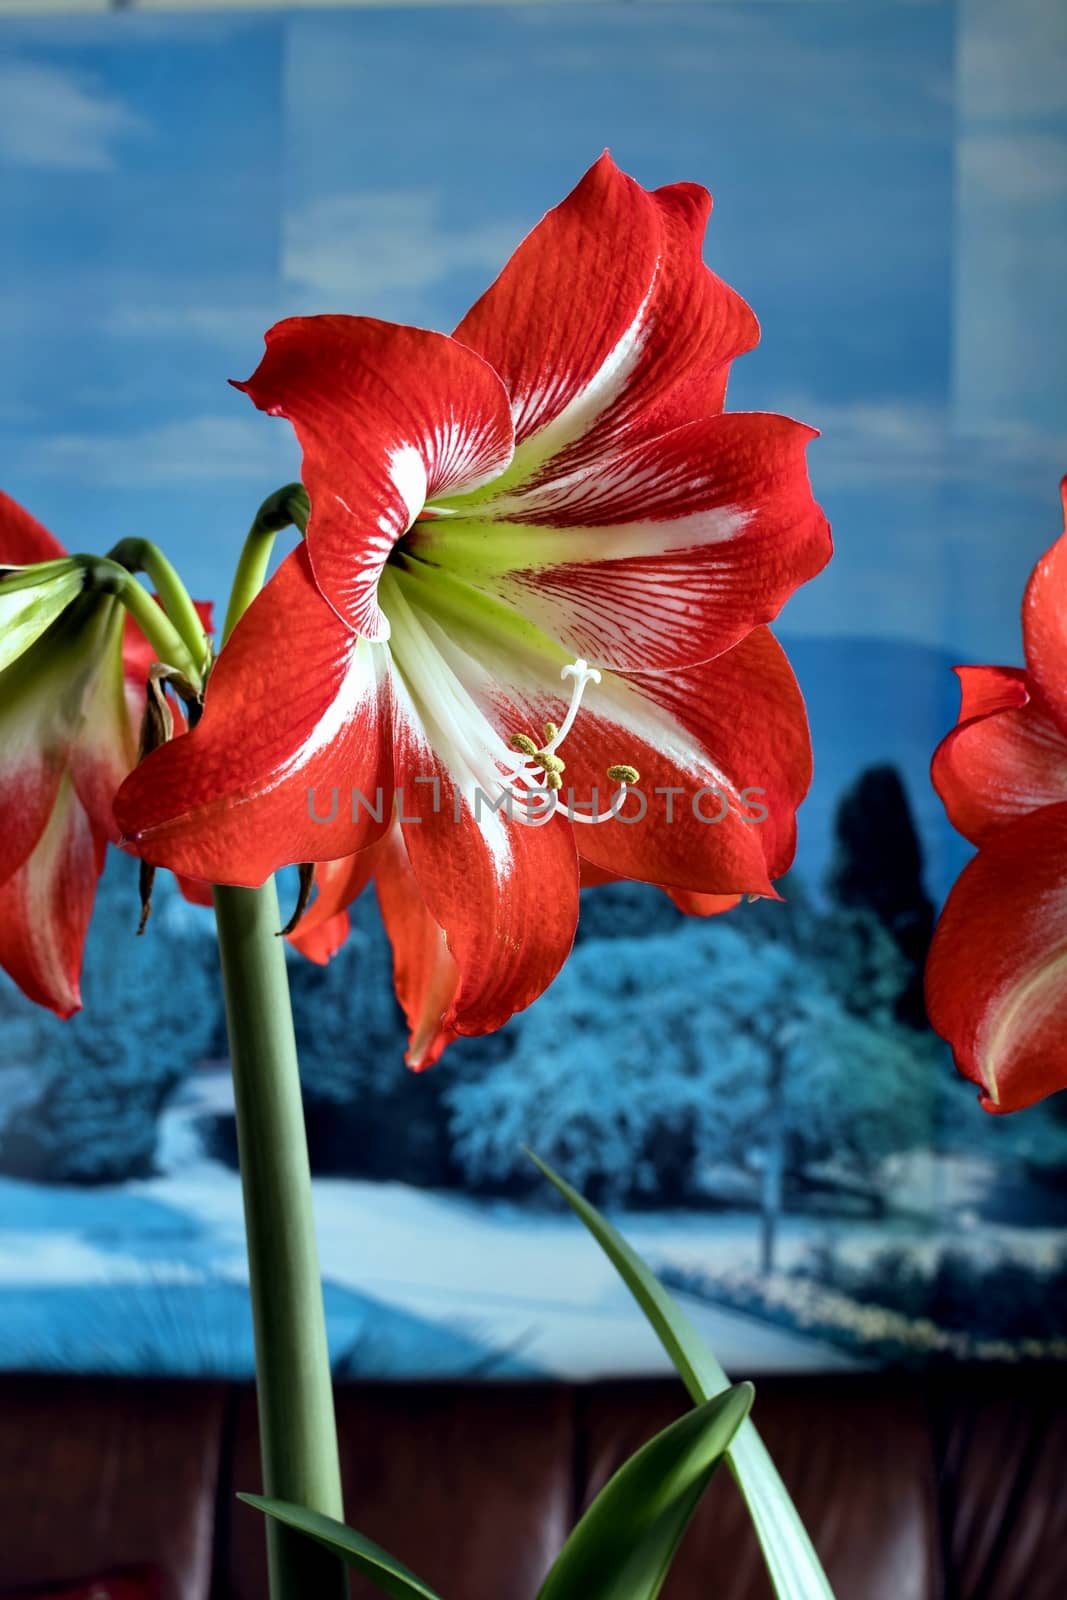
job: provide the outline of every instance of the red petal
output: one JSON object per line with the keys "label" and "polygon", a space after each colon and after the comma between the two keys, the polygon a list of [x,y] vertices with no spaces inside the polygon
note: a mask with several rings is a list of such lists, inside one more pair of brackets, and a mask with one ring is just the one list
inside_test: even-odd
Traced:
{"label": "red petal", "polygon": [[[740,894],[728,895],[707,895],[666,887],[659,885],[678,908],[686,914],[704,917],[723,913],[735,908],[743,898]],[[583,889],[624,881],[619,875],[595,864],[584,858],[580,858],[580,882]]]}
{"label": "red petal", "polygon": [[119,601],[112,601],[111,615],[102,621],[97,667],[82,704],[82,726],[69,751],[69,765],[80,799],[96,828],[115,844],[119,836],[113,809],[116,794],[137,761],[138,739],[130,719],[123,668],[122,647],[125,613]]}
{"label": "red petal", "polygon": [[0,567],[27,565],[58,559],[67,554],[62,544],[11,497],[0,490]]}
{"label": "red petal", "polygon": [[803,700],[784,653],[767,629],[757,629],[730,651],[711,662],[671,674],[605,678],[602,687],[588,691],[582,712],[562,749],[567,762],[564,780],[581,802],[596,785],[602,811],[614,786],[606,779],[606,767],[623,761],[637,767],[648,810],[640,821],[640,801],[630,796],[620,810],[621,819],[578,828],[578,845],[584,859],[623,876],[702,895],[773,894],[771,880],[789,870],[795,851],[797,810],[811,782],[811,746]]}
{"label": "red petal", "polygon": [[722,914],[736,908],[743,897],[739,895],[707,895],[672,889],[665,890],[679,909],[688,915],[707,917]]}
{"label": "red petal", "polygon": [[954,669],[960,685],[960,704],[957,726],[969,720],[1025,705],[1029,699],[1025,670],[995,666],[958,666]]}
{"label": "red petal", "polygon": [[386,639],[389,627],[376,601],[377,583],[391,548],[408,529],[430,495],[470,490],[502,472],[512,454],[512,429],[506,394],[496,374],[476,354],[444,335],[363,318],[324,316],[284,320],[269,331],[264,361],[243,388],[260,409],[291,419],[304,453],[302,477],[313,505],[306,544],[319,589],[351,627],[367,639]]}
{"label": "red petal", "polygon": [[349,931],[347,908],[362,892],[372,878],[381,845],[370,847],[353,856],[319,864],[315,873],[316,894],[289,941],[303,954],[318,964],[325,964],[342,945]]}
{"label": "red petal", "polygon": [[580,873],[580,885],[581,889],[603,886],[624,881],[620,876],[581,857],[579,861]]}
{"label": "red petal", "polygon": [[320,966],[326,966],[347,940],[350,929],[350,917],[348,911],[341,911],[304,932],[297,932],[289,936],[290,943],[307,959]]}
{"label": "red petal", "polygon": [[455,336],[482,354],[502,377],[512,401],[517,443],[530,440],[530,448],[518,452],[512,480],[523,479],[553,456],[553,470],[564,470],[594,457],[629,432],[646,437],[689,419],[722,410],[729,361],[757,342],[758,324],[744,301],[702,265],[700,250],[711,202],[704,189],[683,183],[650,193],[618,169],[606,152],[562,203],[551,211],[522,243],[491,288],[459,324]]}
{"label": "red petal", "polygon": [[814,431],[779,415],[735,413],[699,421],[620,454],[572,481],[487,502],[474,516],[421,524],[412,534],[412,548],[503,599],[577,656],[621,670],[659,669],[708,659],[735,644],[754,626],[772,620],[792,593],[821,570],[833,553],[828,522],[811,494],[804,453]]}
{"label": "red petal", "polygon": [[0,812],[5,820],[0,836],[0,884],[21,866],[39,839],[51,815],[64,771],[71,770],[80,798],[96,828],[106,832],[113,829],[111,806],[117,789],[136,757],[123,698],[118,642],[122,611],[118,602],[103,596],[95,608],[73,607],[4,672],[0,712]]}
{"label": "red petal", "polygon": [[1062,799],[1067,793],[1067,739],[1040,700],[1031,699],[1024,673],[1010,669],[980,666],[956,668],[962,686],[961,720],[939,745],[932,762],[932,781],[954,826],[973,843],[981,843],[1011,820]]}
{"label": "red petal", "polygon": [[[594,863],[625,877],[707,894],[772,893],[770,879],[787,871],[795,849],[795,812],[811,780],[810,740],[802,697],[783,652],[767,629],[757,629],[731,651],[699,666],[662,674],[604,674],[600,685],[588,684],[576,721],[559,750],[565,762],[563,797],[588,808],[595,788],[600,814],[617,786],[606,777],[609,767],[626,762],[638,768],[648,805],[647,817],[639,821],[640,799],[627,800],[622,820],[576,825],[579,851]],[[569,693],[559,674],[565,655],[534,627],[513,625],[513,613],[456,584],[442,588],[428,564],[412,562],[396,582],[397,644],[408,681],[431,724],[444,731],[453,776],[467,795],[495,793],[500,778],[478,754],[491,724],[500,748],[516,733],[540,730],[546,721],[562,725]],[[398,759],[397,772],[410,810],[416,802],[405,775],[434,773],[426,752]],[[655,790],[675,789],[674,799]]]}
{"label": "red petal", "polygon": [[23,865],[40,839],[53,812],[66,764],[67,749],[59,739],[36,738],[32,725],[36,706],[20,707],[22,714],[17,720],[4,714],[8,708],[0,707],[0,810],[5,822],[0,833],[0,883],[5,882]]}
{"label": "red petal", "polygon": [[[702,250],[713,199],[702,186],[684,181],[651,192],[661,215],[662,238],[660,266],[647,314],[648,337],[639,368],[628,386],[624,436],[652,438],[697,418],[713,415],[723,409],[731,362],[757,345],[760,335],[759,321],[744,299],[703,263]],[[591,439],[578,448],[578,456],[584,455]]]}
{"label": "red petal", "polygon": [[238,624],[209,681],[204,714],[195,730],[155,751],[130,775],[116,799],[115,812],[129,848],[151,862],[211,882],[257,885],[283,863],[339,859],[371,844],[388,824],[393,799],[383,655],[343,625],[317,592],[303,545],[290,555]]}
{"label": "red petal", "polygon": [[177,882],[180,893],[187,902],[201,907],[212,908],[214,903],[211,884],[205,881],[189,878],[182,875],[177,875]]}
{"label": "red petal", "polygon": [[434,1064],[457,1033],[445,1020],[453,1011],[460,984],[460,971],[450,952],[445,933],[431,915],[423,899],[399,829],[394,829],[377,852],[379,864],[376,880],[378,902],[393,951],[395,990],[409,1027],[409,1048],[404,1059],[415,1071],[422,1071]]}
{"label": "red petal", "polygon": [[579,874],[572,828],[558,818],[537,829],[483,811],[478,822],[466,801],[458,801],[450,774],[426,743],[421,727],[399,707],[395,734],[397,775],[437,778],[439,810],[433,811],[433,791],[405,788],[405,812],[400,817],[407,854],[428,913],[445,932],[448,948],[460,971],[457,992],[442,1025],[464,1035],[492,1032],[538,997],[557,974],[572,945],[578,914]]}
{"label": "red petal", "polygon": [[989,1111],[1013,1112],[1067,1086],[1067,804],[1058,804],[1027,815],[995,834],[966,868],[951,891],[935,934],[926,972],[927,1007],[932,1026],[951,1044],[958,1071],[982,1088],[981,1103]]}
{"label": "red petal", "polygon": [[[1067,531],[1035,565],[1026,590],[1023,603],[1023,629],[1025,657],[1029,675],[1040,691],[1061,728],[1067,734]],[[1059,484],[1067,523],[1067,475]]]}
{"label": "red petal", "polygon": [[96,833],[69,779],[63,779],[47,826],[27,860],[0,888],[0,965],[30,999],[66,1018],[82,1006],[79,985],[84,943],[105,853],[104,839]]}

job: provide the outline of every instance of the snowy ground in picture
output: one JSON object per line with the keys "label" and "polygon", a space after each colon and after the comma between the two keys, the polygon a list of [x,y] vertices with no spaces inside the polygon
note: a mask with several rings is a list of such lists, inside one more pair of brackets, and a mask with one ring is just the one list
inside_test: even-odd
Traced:
{"label": "snowy ground in picture", "polygon": [[[569,1378],[667,1372],[667,1360],[611,1268],[575,1218],[391,1184],[325,1178],[316,1182],[315,1199],[332,1354],[341,1376],[550,1376]],[[0,1367],[10,1370],[56,1368],[96,1371],[251,1374],[252,1353],[239,1179],[227,1165],[204,1158],[192,1127],[199,1115],[227,1107],[229,1078],[222,1072],[197,1074],[164,1119],[158,1177],[88,1191],[0,1179]],[[759,1223],[751,1212],[612,1214],[634,1245],[657,1266],[700,1263],[711,1273],[755,1266]],[[851,1360],[823,1341],[682,1295],[688,1311],[728,1369],[743,1373],[851,1366]],[[786,1218],[781,1225],[779,1255],[786,1268],[813,1243],[812,1221]],[[1062,1245],[1063,1232],[1029,1229],[1018,1246],[1037,1261]],[[887,1226],[852,1224],[846,1237],[849,1251],[885,1246]],[[959,1190],[957,1217],[966,1215],[966,1173],[948,1174]],[[930,1229],[893,1238],[921,1249]]]}

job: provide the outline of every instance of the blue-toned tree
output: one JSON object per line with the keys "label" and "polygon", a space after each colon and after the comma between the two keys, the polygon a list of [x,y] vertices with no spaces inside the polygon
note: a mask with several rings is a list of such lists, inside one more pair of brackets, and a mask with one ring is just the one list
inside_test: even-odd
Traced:
{"label": "blue-toned tree", "polygon": [[751,1199],[761,1198],[770,1228],[789,1192],[817,1176],[839,1195],[851,1187],[877,1197],[874,1179],[883,1156],[921,1143],[929,1135],[934,1081],[910,1031],[851,1015],[814,963],[786,943],[754,940],[722,920],[689,924],[672,934],[585,944],[545,997],[512,1024],[513,1047],[507,1059],[477,1078],[453,1082],[447,1090],[456,1152],[472,1185],[505,1188],[526,1177],[519,1146],[527,1142],[595,1200],[663,1204],[714,1199],[723,1166],[749,1175]]}
{"label": "blue-toned tree", "polygon": [[101,884],[83,972],[84,1011],[65,1023],[9,993],[7,1003],[19,1023],[15,1037],[5,1034],[8,1067],[21,1064],[22,1094],[0,1131],[0,1171],[41,1181],[92,1184],[148,1175],[153,1169],[160,1113],[172,1091],[205,1052],[215,1032],[219,1007],[216,948],[204,915],[182,903],[172,878],[160,875],[152,918],[143,939],[135,937],[138,919],[137,863],[113,851]]}

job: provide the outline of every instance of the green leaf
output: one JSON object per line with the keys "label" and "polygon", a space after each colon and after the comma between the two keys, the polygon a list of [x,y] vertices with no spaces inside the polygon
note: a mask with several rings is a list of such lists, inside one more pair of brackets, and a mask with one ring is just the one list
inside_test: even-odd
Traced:
{"label": "green leaf", "polygon": [[[833,1593],[804,1525],[753,1423],[744,1422],[726,1457],[751,1514],[778,1600],[834,1600]],[[730,1380],[681,1308],[677,1305],[634,1250],[591,1204],[532,1152],[526,1152],[582,1220],[624,1280],[679,1373],[695,1403],[702,1402],[728,1389]]]}
{"label": "green leaf", "polygon": [[753,1396],[751,1384],[740,1384],[686,1414],[638,1450],[609,1480],[572,1532],[541,1589],[538,1600],[656,1600],[683,1533],[725,1451],[749,1412]]}
{"label": "green leaf", "polygon": [[439,1596],[406,1568],[375,1543],[336,1520],[287,1502],[240,1492],[237,1498],[287,1526],[303,1533],[342,1559],[346,1565],[364,1575],[393,1600],[440,1600]]}

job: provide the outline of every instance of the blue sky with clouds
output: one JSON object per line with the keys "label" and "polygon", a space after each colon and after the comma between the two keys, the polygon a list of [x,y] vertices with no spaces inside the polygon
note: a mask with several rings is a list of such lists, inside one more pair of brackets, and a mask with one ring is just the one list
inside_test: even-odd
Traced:
{"label": "blue sky with clouds", "polygon": [[286,426],[258,416],[224,380],[253,370],[267,324],[285,312],[339,309],[451,327],[542,210],[560,198],[604,145],[646,185],[684,177],[705,181],[717,197],[707,259],[748,296],[764,324],[763,346],[735,368],[731,404],[789,410],[823,428],[810,463],[838,536],[834,567],[792,603],[782,625],[792,635],[876,634],[990,658],[1017,654],[1016,601],[1030,562],[1058,532],[1057,478],[1067,463],[1065,337],[1057,287],[1067,263],[1067,24],[1050,0],[1017,0],[1009,27],[999,1],[813,0],[724,4],[400,9],[178,17],[125,15],[0,22],[0,186],[7,223],[0,242],[0,477],[71,545],[102,545],[125,533],[150,533],[179,554],[196,590],[222,597],[230,561],[255,503],[298,466]]}

